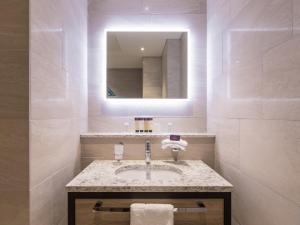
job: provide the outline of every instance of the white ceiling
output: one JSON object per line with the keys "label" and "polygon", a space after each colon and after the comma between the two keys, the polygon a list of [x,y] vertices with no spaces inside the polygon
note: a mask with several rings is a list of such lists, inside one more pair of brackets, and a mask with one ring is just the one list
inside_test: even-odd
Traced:
{"label": "white ceiling", "polygon": [[[180,39],[183,32],[108,32],[107,37],[107,45],[108,54],[107,58],[108,62],[108,68],[142,68],[142,57],[158,57],[162,56],[163,49],[165,45],[166,39]],[[144,47],[145,51],[141,51],[141,47]]]}

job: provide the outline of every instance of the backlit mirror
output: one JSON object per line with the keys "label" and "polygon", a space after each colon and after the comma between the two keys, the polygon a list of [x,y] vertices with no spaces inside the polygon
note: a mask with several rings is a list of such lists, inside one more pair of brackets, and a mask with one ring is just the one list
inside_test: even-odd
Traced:
{"label": "backlit mirror", "polygon": [[188,32],[126,32],[114,31],[112,32],[107,32],[107,66],[106,70],[107,82],[107,98],[137,98],[168,99],[182,99],[187,98],[188,68]]}

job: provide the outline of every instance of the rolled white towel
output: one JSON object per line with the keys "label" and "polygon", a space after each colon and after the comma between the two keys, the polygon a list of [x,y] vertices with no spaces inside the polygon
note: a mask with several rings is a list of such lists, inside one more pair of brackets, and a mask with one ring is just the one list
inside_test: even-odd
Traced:
{"label": "rolled white towel", "polygon": [[162,145],[169,144],[179,145],[183,147],[187,147],[188,145],[188,143],[184,140],[182,139],[178,141],[174,141],[169,139],[166,139],[162,141]]}

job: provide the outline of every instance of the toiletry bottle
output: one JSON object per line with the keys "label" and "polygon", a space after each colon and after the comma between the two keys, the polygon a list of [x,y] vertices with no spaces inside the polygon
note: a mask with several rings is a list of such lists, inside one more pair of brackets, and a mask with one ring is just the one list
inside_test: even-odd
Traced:
{"label": "toiletry bottle", "polygon": [[153,131],[153,118],[149,118],[149,122],[148,120],[149,126],[148,124],[149,128],[149,132],[152,133]]}
{"label": "toiletry bottle", "polygon": [[149,131],[149,122],[150,118],[144,118],[144,130],[147,134]]}
{"label": "toiletry bottle", "polygon": [[124,149],[124,145],[121,141],[119,144],[115,144],[114,148],[114,152],[115,160],[119,161],[123,159]]}
{"label": "toiletry bottle", "polygon": [[135,132],[137,133],[141,132],[140,131],[139,125],[140,126],[139,122],[139,118],[134,118],[135,122]]}
{"label": "toiletry bottle", "polygon": [[144,118],[139,118],[139,132],[142,133],[144,132]]}

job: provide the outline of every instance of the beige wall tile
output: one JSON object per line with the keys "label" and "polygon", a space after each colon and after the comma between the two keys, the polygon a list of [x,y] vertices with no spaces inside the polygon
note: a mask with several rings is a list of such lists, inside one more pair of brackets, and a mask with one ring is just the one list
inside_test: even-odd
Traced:
{"label": "beige wall tile", "polygon": [[69,164],[65,167],[57,172],[51,179],[53,180],[53,197],[52,195],[53,203],[53,216],[54,224],[58,225],[62,223],[67,215],[67,193],[65,190],[65,185],[77,174],[79,170],[78,170],[80,165],[75,165],[74,166],[72,162],[71,164]]}
{"label": "beige wall tile", "polygon": [[228,85],[229,90],[228,91],[231,99],[247,99],[260,98],[262,94],[262,64],[254,64],[250,66],[242,68],[231,68],[231,70],[228,79],[229,84]]}
{"label": "beige wall tile", "polygon": [[299,45],[300,37],[296,36],[289,40],[271,49],[265,53],[263,59],[264,71],[274,71],[281,70],[279,71],[286,70],[299,69],[300,65],[298,63],[300,60]]}
{"label": "beige wall tile", "polygon": [[0,47],[0,74],[1,72],[0,81],[1,85],[0,92],[0,118],[28,118],[29,112],[29,55],[28,50],[2,50]]}
{"label": "beige wall tile", "polygon": [[277,99],[273,100],[267,100],[263,101],[263,118],[268,119],[277,119],[282,120],[280,119],[287,120],[300,120],[300,104],[299,100],[295,99],[288,100],[288,99],[283,100]]}
{"label": "beige wall tile", "polygon": [[263,96],[267,99],[273,99],[278,100],[282,99],[282,101],[297,100],[299,104],[300,92],[299,88],[300,84],[300,67],[299,69],[281,70],[264,72],[263,77]]}
{"label": "beige wall tile", "polygon": [[293,33],[295,34],[299,34],[300,32],[300,2],[297,0],[293,0]]}
{"label": "beige wall tile", "polygon": [[69,75],[67,71],[63,67],[49,64],[48,60],[44,60],[41,56],[33,52],[31,54],[31,83],[33,84],[31,87],[31,94],[34,99],[32,99],[33,102],[38,101],[64,101],[66,102],[69,97]]}
{"label": "beige wall tile", "polygon": [[216,155],[216,160],[219,161],[225,162],[235,167],[235,168],[239,168],[240,167],[239,163],[240,153],[239,145],[240,147],[240,136],[239,138],[240,130],[240,121],[235,119],[221,119],[217,121],[216,122],[218,127],[217,130],[216,137],[217,139],[215,147]]}
{"label": "beige wall tile", "polygon": [[0,201],[0,222],[1,224],[10,225],[17,225],[21,224],[25,225],[29,224],[29,190],[24,188],[23,190],[12,190],[14,189],[6,190],[2,190],[0,189],[1,196]]}
{"label": "beige wall tile", "polygon": [[[26,31],[25,27],[20,26],[22,25],[16,26],[12,26],[14,25],[9,26],[9,21],[7,21],[7,13],[2,13],[0,19],[1,19],[0,30],[1,28],[0,41],[0,49],[3,50],[8,50],[17,49],[24,50],[29,47],[28,46],[29,41],[28,36],[28,29],[26,33]],[[8,22],[5,24],[2,22],[4,21]],[[6,15],[6,18],[2,17]],[[23,21],[26,22],[26,21],[27,20]],[[25,25],[28,26],[28,24]]]}
{"label": "beige wall tile", "polygon": [[241,13],[239,12],[252,0],[230,0],[230,8],[231,18],[233,18],[239,14],[237,13]]}
{"label": "beige wall tile", "polygon": [[0,50],[28,50],[29,44],[29,5],[27,0],[17,0],[13,1],[7,0],[2,0],[0,3],[1,12],[0,15],[0,28],[1,32],[0,35]]}
{"label": "beige wall tile", "polygon": [[298,204],[300,203],[300,174],[296,169],[292,160],[294,157],[300,163],[300,154],[297,154],[298,149],[297,148],[296,126],[295,122],[283,121],[261,120],[247,120],[245,121],[241,121],[241,153],[241,166],[243,171],[258,180],[265,185],[278,192],[282,195],[294,202]]}
{"label": "beige wall tile", "polygon": [[36,54],[43,59],[46,60],[48,64],[55,65],[61,68],[66,68],[65,61],[66,54],[65,50],[66,50],[65,46],[66,32],[61,26],[57,26],[53,27],[42,24],[33,24],[31,31],[31,52]]}
{"label": "beige wall tile", "polygon": [[226,117],[234,119],[235,118],[245,119],[248,118],[260,118],[262,115],[262,101],[259,99],[248,99],[244,100],[242,99],[234,100],[230,100],[230,99],[225,101],[223,107],[223,111],[225,108],[225,113],[222,115],[226,115]]}
{"label": "beige wall tile", "polygon": [[232,193],[232,219],[237,220],[235,221],[240,221],[241,216],[240,215],[240,211],[239,206],[240,208],[239,196],[240,180],[242,175],[239,169],[232,166],[226,162],[223,163],[221,160],[216,159],[216,163],[215,168],[219,173],[226,177],[226,178],[234,187],[234,189]]}
{"label": "beige wall tile", "polygon": [[66,119],[62,119],[58,120],[32,120],[30,124],[30,135],[31,139],[30,148],[30,166],[31,170],[30,183],[32,187],[37,185],[60,169],[65,167],[66,163],[76,164],[79,159],[79,150],[80,146],[79,139],[79,127],[78,120]]}
{"label": "beige wall tile", "polygon": [[138,0],[130,1],[121,3],[115,0],[107,2],[108,1],[97,1],[93,0],[89,2],[89,10],[95,12],[103,14],[132,14],[147,13],[151,14],[172,13],[206,13],[206,1],[202,0],[195,0],[184,2],[177,0],[157,1],[159,0],[145,0],[147,1]]}
{"label": "beige wall tile", "polygon": [[43,182],[37,186],[36,186],[30,190],[30,225],[38,225],[42,224],[45,225],[50,225],[54,224],[53,213],[53,180],[48,178]]}
{"label": "beige wall tile", "polygon": [[89,3],[89,12],[91,12],[97,14],[118,14],[116,15],[123,14],[134,14],[141,13],[143,9],[143,1],[139,0],[134,0],[126,2],[119,2],[118,0],[104,1],[90,0]]}
{"label": "beige wall tile", "polygon": [[77,174],[78,168],[75,168],[73,164],[69,164],[33,188],[31,189],[30,194],[31,198],[30,199],[31,208],[30,206],[31,214],[31,225],[38,224],[64,224],[67,216],[67,193],[65,190],[65,185]]}
{"label": "beige wall tile", "polygon": [[13,189],[17,190],[19,189],[24,190],[28,189],[29,180],[29,124],[28,120],[24,119],[0,119],[0,159],[0,190],[8,190]]}
{"label": "beige wall tile", "polygon": [[169,13],[173,14],[178,13],[205,13],[206,11],[206,1],[204,0],[197,0],[185,1],[185,2],[178,0],[168,0],[164,1],[156,0],[145,0],[144,2],[143,0],[144,6],[149,6],[149,11],[150,13],[159,14]]}
{"label": "beige wall tile", "polygon": [[268,188],[243,174],[240,178],[241,180],[240,184],[239,203],[239,208],[237,208],[239,216],[239,220],[241,224],[245,224],[258,225],[262,224],[267,225],[274,225],[287,224],[294,225],[299,224],[300,220],[299,214],[300,210],[299,205],[295,204]]}

